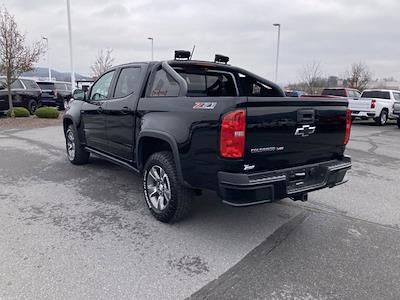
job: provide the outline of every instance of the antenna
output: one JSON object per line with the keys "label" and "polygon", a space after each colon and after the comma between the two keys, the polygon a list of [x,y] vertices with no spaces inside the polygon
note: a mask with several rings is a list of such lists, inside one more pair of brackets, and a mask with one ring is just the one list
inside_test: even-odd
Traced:
{"label": "antenna", "polygon": [[195,50],[196,45],[193,45],[192,52],[191,50],[191,55],[189,59],[190,61],[192,58],[193,54]]}

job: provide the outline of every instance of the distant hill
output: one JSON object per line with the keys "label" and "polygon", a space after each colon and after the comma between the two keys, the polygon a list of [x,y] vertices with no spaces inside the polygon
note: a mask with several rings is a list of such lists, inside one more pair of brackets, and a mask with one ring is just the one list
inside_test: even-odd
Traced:
{"label": "distant hill", "polygon": [[[47,78],[48,76],[48,68],[38,67],[33,70],[32,71],[23,73],[21,76],[26,77],[34,77]],[[54,78],[58,81],[69,81],[71,80],[70,75],[71,77],[70,72],[61,72],[51,69],[51,73],[53,80]],[[91,79],[91,77],[80,75],[82,74],[75,73],[75,76],[76,80],[86,80]]]}

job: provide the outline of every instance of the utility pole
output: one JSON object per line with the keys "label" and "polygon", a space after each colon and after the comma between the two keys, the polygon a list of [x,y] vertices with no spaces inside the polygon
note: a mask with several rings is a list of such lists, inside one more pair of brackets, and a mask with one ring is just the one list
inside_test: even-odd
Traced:
{"label": "utility pole", "polygon": [[52,80],[51,69],[50,58],[49,41],[47,37],[42,37],[42,39],[46,40],[47,54],[46,52],[47,56],[48,70],[48,78],[50,82]]}
{"label": "utility pole", "polygon": [[154,38],[152,37],[148,37],[148,40],[151,40],[151,60],[154,61]]}
{"label": "utility pole", "polygon": [[75,87],[75,76],[74,67],[73,56],[72,37],[71,23],[70,4],[70,0],[67,0],[67,11],[68,25],[69,43],[70,61],[71,82],[73,90]]}
{"label": "utility pole", "polygon": [[275,75],[275,83],[277,83],[278,77],[278,68],[279,60],[280,42],[280,33],[281,25],[282,24],[276,23],[272,25],[278,28],[278,32],[277,49],[276,58]]}

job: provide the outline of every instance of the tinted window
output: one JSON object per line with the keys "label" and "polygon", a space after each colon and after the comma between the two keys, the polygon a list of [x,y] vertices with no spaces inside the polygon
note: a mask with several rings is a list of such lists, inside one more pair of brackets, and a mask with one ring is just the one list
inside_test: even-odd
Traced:
{"label": "tinted window", "polygon": [[397,101],[400,101],[400,93],[393,92],[394,99]]}
{"label": "tinted window", "polygon": [[140,72],[141,68],[136,68],[132,67],[130,68],[124,68],[121,72],[118,79],[114,95],[115,98],[121,98],[126,96],[136,91],[139,86]]}
{"label": "tinted window", "polygon": [[110,86],[115,72],[114,70],[103,75],[93,86],[91,93],[90,99],[93,100],[100,100],[107,99],[109,95]]}
{"label": "tinted window", "polygon": [[387,91],[364,91],[361,96],[361,98],[375,98],[386,99],[390,99],[390,93]]}
{"label": "tinted window", "polygon": [[64,83],[55,83],[55,89],[60,90],[66,90],[66,87]]}
{"label": "tinted window", "polygon": [[232,75],[224,73],[212,72],[198,72],[182,71],[178,70],[177,72],[184,78],[188,85],[188,96],[213,96],[217,97],[226,96],[235,96],[237,95],[234,81]]}
{"label": "tinted window", "polygon": [[282,95],[278,91],[250,76],[245,75],[243,74],[239,74],[238,81],[239,79],[240,94],[241,96],[264,97],[278,97]]}
{"label": "tinted window", "polygon": [[180,87],[178,83],[168,74],[162,69],[158,71],[157,71],[155,75],[150,94],[151,97],[175,97],[179,95]]}
{"label": "tinted window", "polygon": [[54,83],[43,83],[39,82],[38,84],[41,89],[44,90],[54,90],[55,86],[54,88]]}
{"label": "tinted window", "polygon": [[14,89],[22,89],[24,88],[22,84],[19,80],[15,80],[11,85],[11,88]]}
{"label": "tinted window", "polygon": [[324,89],[322,93],[322,95],[336,96],[341,97],[346,97],[346,91],[343,89]]}
{"label": "tinted window", "polygon": [[22,81],[28,90],[29,89],[39,89],[39,87],[36,83],[36,82],[32,80],[22,79]]}

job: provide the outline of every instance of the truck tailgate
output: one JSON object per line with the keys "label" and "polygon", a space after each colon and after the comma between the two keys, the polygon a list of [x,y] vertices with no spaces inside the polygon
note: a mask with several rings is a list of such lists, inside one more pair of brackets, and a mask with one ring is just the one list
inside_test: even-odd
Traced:
{"label": "truck tailgate", "polygon": [[317,99],[319,98],[297,100],[292,98],[271,98],[249,97],[247,102],[246,127],[246,145],[244,161],[249,170],[255,171],[272,170],[287,168],[336,159],[342,157],[344,150],[344,140],[346,124],[347,100],[333,99]]}
{"label": "truck tailgate", "polygon": [[349,100],[349,108],[356,113],[361,112],[371,111],[371,100],[373,99],[366,98],[368,99],[363,98],[365,99],[351,100]]}

